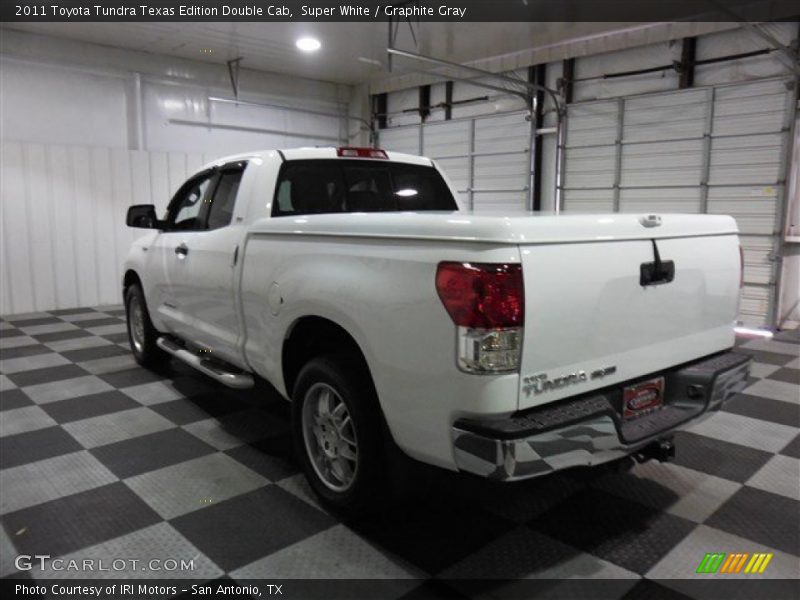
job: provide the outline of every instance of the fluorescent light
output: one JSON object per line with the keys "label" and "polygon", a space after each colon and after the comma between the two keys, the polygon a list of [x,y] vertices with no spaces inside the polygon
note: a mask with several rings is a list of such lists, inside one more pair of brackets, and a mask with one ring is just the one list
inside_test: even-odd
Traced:
{"label": "fluorescent light", "polygon": [[417,190],[408,188],[404,189],[402,189],[395,192],[396,195],[403,197],[410,197],[415,196],[418,194]]}
{"label": "fluorescent light", "polygon": [[749,335],[758,336],[766,338],[771,338],[774,336],[773,332],[767,330],[757,329],[752,329],[750,328],[737,326],[734,329],[737,334],[744,335]]}
{"label": "fluorescent light", "polygon": [[318,39],[310,37],[303,37],[296,40],[296,47],[302,51],[307,52],[313,52],[319,50],[321,47],[321,43]]}

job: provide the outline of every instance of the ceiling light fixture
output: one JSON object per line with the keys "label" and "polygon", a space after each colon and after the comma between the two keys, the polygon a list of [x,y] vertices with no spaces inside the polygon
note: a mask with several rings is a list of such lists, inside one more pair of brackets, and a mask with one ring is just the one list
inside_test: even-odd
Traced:
{"label": "ceiling light fixture", "polygon": [[318,39],[310,37],[304,37],[297,39],[295,46],[302,51],[307,52],[315,52],[321,48],[321,43]]}

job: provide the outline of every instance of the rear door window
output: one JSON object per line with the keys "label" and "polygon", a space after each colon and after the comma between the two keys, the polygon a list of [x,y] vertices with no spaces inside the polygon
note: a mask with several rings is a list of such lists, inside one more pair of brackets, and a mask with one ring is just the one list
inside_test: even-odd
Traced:
{"label": "rear door window", "polygon": [[343,212],[450,211],[457,210],[457,204],[439,172],[433,167],[380,161],[335,159],[331,160],[307,160],[291,161],[284,164],[281,171],[273,205],[273,215],[278,216]]}
{"label": "rear door window", "polygon": [[207,220],[207,229],[218,229],[229,225],[232,220],[237,195],[245,167],[241,165],[236,166],[223,168],[219,175],[209,210]]}

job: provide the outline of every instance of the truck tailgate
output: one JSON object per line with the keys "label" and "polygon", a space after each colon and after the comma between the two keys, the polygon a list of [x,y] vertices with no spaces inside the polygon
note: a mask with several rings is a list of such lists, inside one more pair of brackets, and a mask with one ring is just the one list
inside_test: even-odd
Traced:
{"label": "truck tailgate", "polygon": [[[524,409],[646,375],[731,347],[734,342],[733,323],[737,313],[740,272],[738,236],[730,232],[688,236],[658,237],[655,231],[642,231],[641,239],[619,238],[612,235],[565,243],[523,244],[520,248],[525,283],[526,311],[518,407]],[[674,261],[674,279],[667,283],[642,286],[640,279],[641,264],[654,262],[654,243],[662,261]]]}

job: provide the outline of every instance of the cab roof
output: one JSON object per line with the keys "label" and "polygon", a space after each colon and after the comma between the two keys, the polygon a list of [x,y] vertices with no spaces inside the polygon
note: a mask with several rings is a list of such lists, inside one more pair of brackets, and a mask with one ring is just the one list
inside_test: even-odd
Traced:
{"label": "cab roof", "polygon": [[[279,150],[264,150],[221,157],[203,166],[202,170],[217,167],[232,162],[257,158],[264,160],[272,160],[281,155],[285,161],[315,159],[341,159],[337,154],[338,147],[302,147]],[[430,158],[390,151],[385,151],[389,161],[428,166],[433,166]],[[355,160],[375,160],[380,161],[386,159],[356,158]]]}

